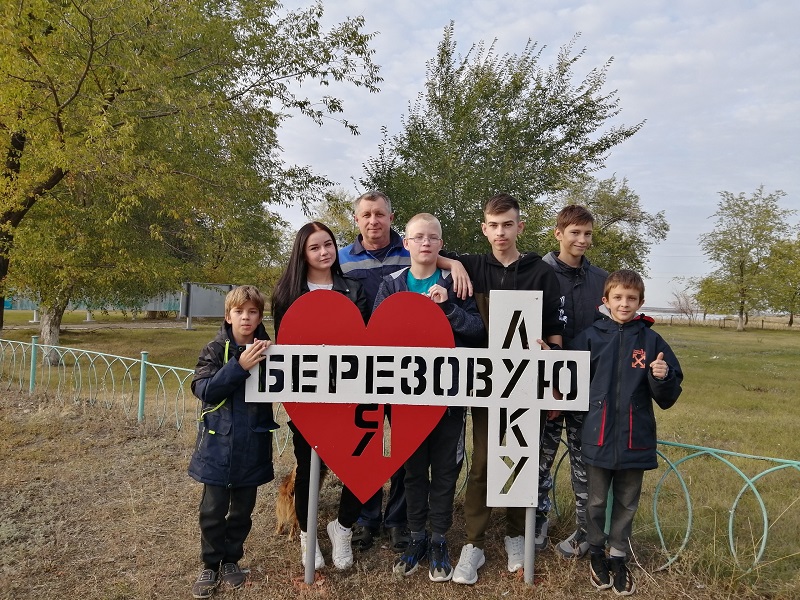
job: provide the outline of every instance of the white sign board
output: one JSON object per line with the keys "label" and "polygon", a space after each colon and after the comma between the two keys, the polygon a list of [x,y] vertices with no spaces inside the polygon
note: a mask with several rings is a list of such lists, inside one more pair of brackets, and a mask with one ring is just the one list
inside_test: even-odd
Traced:
{"label": "white sign board", "polygon": [[493,291],[491,295],[489,348],[423,348],[417,347],[272,345],[266,352],[268,359],[253,369],[245,384],[247,402],[299,402],[403,404],[449,406],[481,406],[489,408],[488,492],[487,506],[535,507],[537,502],[540,410],[588,411],[589,373],[589,353],[578,351],[543,351],[535,342],[541,335],[541,292],[511,291]]}

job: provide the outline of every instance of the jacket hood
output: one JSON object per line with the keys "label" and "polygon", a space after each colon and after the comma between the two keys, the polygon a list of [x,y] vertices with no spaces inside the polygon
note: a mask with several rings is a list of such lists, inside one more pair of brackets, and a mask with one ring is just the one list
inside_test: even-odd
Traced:
{"label": "jacket hood", "polygon": [[550,251],[541,259],[557,271],[568,273],[580,273],[588,271],[591,265],[590,261],[586,257],[582,257],[581,264],[577,267],[573,267],[567,264],[558,258],[559,253],[555,251]]}

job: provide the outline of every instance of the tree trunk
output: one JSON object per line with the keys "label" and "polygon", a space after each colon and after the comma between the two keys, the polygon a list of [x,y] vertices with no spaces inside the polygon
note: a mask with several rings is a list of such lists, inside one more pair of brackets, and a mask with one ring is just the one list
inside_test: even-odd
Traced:
{"label": "tree trunk", "polygon": [[793,321],[794,315],[793,310],[791,313],[790,311],[788,326],[791,327],[793,326]]}
{"label": "tree trunk", "polygon": [[745,327],[745,315],[743,306],[740,305],[738,315],[737,331],[739,332],[744,331]]}
{"label": "tree trunk", "polygon": [[5,280],[8,273],[9,267],[8,251],[7,247],[8,243],[7,241],[8,237],[6,236],[0,235],[0,288],[2,288],[4,293],[2,299],[3,303],[0,303],[0,330],[4,329],[4,320]]}
{"label": "tree trunk", "polygon": [[[55,306],[41,306],[41,320],[40,343],[44,345],[55,346],[59,346],[60,328],[65,311],[69,301],[67,298],[62,301],[57,302]],[[52,349],[43,356],[43,361],[52,366],[60,364],[61,357],[58,351]]]}

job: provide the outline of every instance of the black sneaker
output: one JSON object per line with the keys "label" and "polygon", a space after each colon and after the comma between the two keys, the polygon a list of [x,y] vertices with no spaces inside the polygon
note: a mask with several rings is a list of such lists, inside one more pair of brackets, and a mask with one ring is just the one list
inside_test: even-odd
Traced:
{"label": "black sneaker", "polygon": [[609,569],[609,565],[604,552],[590,553],[590,577],[592,585],[599,590],[603,590],[608,589],[612,586]]}
{"label": "black sneaker", "polygon": [[201,599],[210,598],[213,594],[219,584],[219,580],[217,571],[207,568],[202,570],[192,587],[192,594],[194,598]]}
{"label": "black sneaker", "polygon": [[388,529],[392,551],[398,553],[404,552],[411,540],[410,531],[407,527],[392,527]]}
{"label": "black sneaker", "polygon": [[351,540],[352,548],[360,551],[364,551],[369,549],[373,546],[374,538],[378,535],[379,531],[370,527],[356,524],[352,529],[352,536]]}
{"label": "black sneaker", "polygon": [[445,582],[451,580],[453,576],[453,569],[450,559],[446,540],[439,542],[431,542],[429,546],[429,577],[432,582]]}
{"label": "black sneaker", "polygon": [[247,577],[247,573],[241,570],[237,563],[224,563],[221,568],[221,579],[224,584],[234,589],[237,589],[243,586]]}
{"label": "black sneaker", "polygon": [[628,596],[634,594],[636,590],[636,586],[633,576],[628,567],[624,557],[613,557],[609,559],[609,567],[613,573],[613,590],[616,595],[623,596]]}
{"label": "black sneaker", "polygon": [[394,561],[393,572],[396,576],[401,578],[412,574],[418,569],[420,562],[427,556],[428,546],[428,536],[420,540],[412,539],[405,551]]}

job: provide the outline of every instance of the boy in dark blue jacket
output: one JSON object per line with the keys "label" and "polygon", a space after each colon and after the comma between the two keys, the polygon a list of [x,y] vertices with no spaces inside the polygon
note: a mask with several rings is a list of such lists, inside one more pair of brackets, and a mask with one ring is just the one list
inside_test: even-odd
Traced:
{"label": "boy in dark blue jacket", "polygon": [[[614,588],[616,595],[632,595],[635,591],[635,582],[626,564],[632,525],[640,497],[644,471],[657,468],[657,439],[653,400],[663,409],[671,407],[680,395],[683,375],[677,359],[667,343],[650,328],[653,321],[637,313],[644,301],[644,282],[638,274],[629,270],[619,270],[608,276],[604,288],[604,317],[577,336],[570,349],[591,351],[591,378],[589,408],[583,424],[582,451],[588,477],[587,536],[591,561],[590,572],[591,584],[598,589]],[[614,492],[608,537],[604,532],[609,488]],[[610,548],[606,559],[606,542]]]}
{"label": "boy in dark blue jacket", "polygon": [[[411,541],[401,556],[394,561],[393,573],[400,578],[415,573],[424,557],[429,557],[429,579],[435,582],[447,582],[454,576],[445,536],[452,524],[454,494],[464,455],[464,441],[465,407],[451,406],[421,445],[405,463],[405,494]],[[485,328],[474,299],[459,300],[452,288],[452,278],[449,272],[438,269],[436,264],[442,243],[440,222],[432,214],[421,213],[409,219],[403,243],[410,253],[411,266],[384,277],[376,296],[374,310],[391,294],[403,291],[422,293],[439,305],[451,324],[457,346],[479,347],[485,338]],[[429,537],[426,528],[429,521],[432,533]]]}
{"label": "boy in dark blue jacket", "polygon": [[255,286],[242,286],[228,292],[225,301],[225,320],[215,338],[201,352],[191,385],[193,393],[203,402],[196,445],[189,466],[189,476],[204,484],[199,510],[199,523],[201,531],[201,557],[204,567],[192,588],[193,598],[210,598],[220,582],[237,589],[246,583],[246,573],[237,565],[244,552],[244,542],[252,526],[251,516],[255,505],[258,486],[272,480],[274,476],[272,461],[272,431],[278,427],[273,418],[272,404],[266,403],[245,403],[245,382],[251,369],[266,358],[263,352],[271,343],[262,323],[265,300]]}

